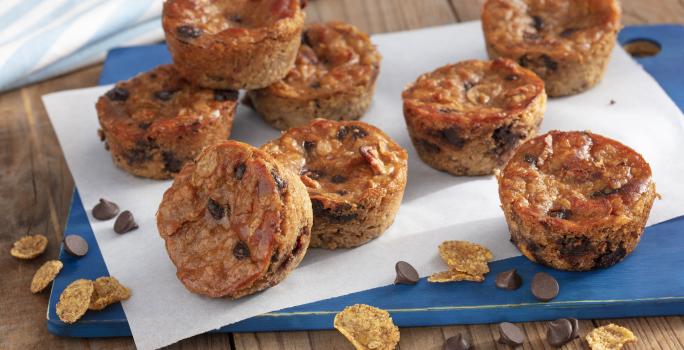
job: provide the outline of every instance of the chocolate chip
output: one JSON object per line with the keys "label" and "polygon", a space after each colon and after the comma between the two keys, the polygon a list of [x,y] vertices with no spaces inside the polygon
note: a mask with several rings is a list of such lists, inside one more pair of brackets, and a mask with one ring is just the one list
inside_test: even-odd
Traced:
{"label": "chocolate chip", "polygon": [[200,131],[199,130],[201,126],[201,123],[198,121],[194,121],[190,126],[191,130],[194,132]]}
{"label": "chocolate chip", "polygon": [[306,140],[304,141],[303,141],[302,145],[305,151],[309,152],[316,148],[316,143],[313,141]]}
{"label": "chocolate chip", "polygon": [[215,201],[211,198],[209,198],[207,205],[207,209],[212,217],[216,220],[221,220],[226,214],[226,208]]}
{"label": "chocolate chip", "polygon": [[237,15],[232,15],[228,17],[229,20],[236,23],[242,23],[243,20],[241,16]]}
{"label": "chocolate chip", "polygon": [[523,32],[523,39],[531,41],[538,40],[542,37],[539,34],[535,33],[529,33],[525,32],[524,34]]}
{"label": "chocolate chip", "polygon": [[365,129],[355,125],[352,125],[350,128],[352,132],[352,135],[354,139],[363,138],[367,136],[368,134]]}
{"label": "chocolate chip", "polygon": [[542,301],[547,302],[554,299],[558,295],[559,291],[559,285],[557,281],[554,277],[547,273],[543,272],[539,272],[534,275],[531,285],[531,289],[532,293],[538,300]]}
{"label": "chocolate chip", "polygon": [[173,152],[164,151],[162,154],[162,158],[164,165],[164,170],[171,173],[179,173],[182,168],[183,162],[177,158]]}
{"label": "chocolate chip", "polygon": [[154,97],[159,100],[164,101],[169,101],[172,97],[173,95],[176,91],[161,90],[154,93]]}
{"label": "chocolate chip", "polygon": [[139,164],[146,161],[150,160],[152,156],[153,150],[159,148],[155,141],[148,140],[137,140],[134,147],[126,152],[124,156],[129,164]]}
{"label": "chocolate chip", "polygon": [[346,136],[348,133],[348,129],[346,126],[342,126],[338,131],[336,136],[338,140],[343,140]]}
{"label": "chocolate chip", "polygon": [[119,208],[116,204],[105,199],[101,198],[98,204],[94,206],[91,212],[94,218],[101,220],[108,220],[114,218],[119,212]]}
{"label": "chocolate chip", "polygon": [[248,246],[243,242],[242,241],[238,241],[238,243],[234,246],[233,251],[233,255],[234,255],[236,259],[241,260],[247,258],[249,258],[251,254]]}
{"label": "chocolate chip", "polygon": [[548,323],[547,330],[546,338],[548,343],[553,346],[559,347],[573,340],[572,333],[573,335],[573,330],[572,323],[567,319],[562,318]]}
{"label": "chocolate chip", "polygon": [[237,101],[239,95],[237,91],[233,90],[222,90],[216,89],[218,90],[214,90],[214,100],[217,101]]}
{"label": "chocolate chip", "polygon": [[547,55],[544,54],[539,57],[541,58],[543,63],[546,68],[553,71],[557,70],[558,66],[558,63],[552,59]]}
{"label": "chocolate chip", "polygon": [[503,322],[498,325],[499,333],[500,336],[498,342],[502,344],[508,345],[514,347],[522,345],[525,339],[524,332],[516,325],[512,323],[507,322]]}
{"label": "chocolate chip", "polygon": [[534,166],[536,166],[537,161],[537,157],[535,155],[529,154],[527,154],[527,153],[523,155],[523,160],[528,163]]}
{"label": "chocolate chip", "polygon": [[460,136],[460,131],[458,127],[451,127],[441,131],[441,136],[451,145],[458,149],[462,148],[465,144],[465,140]]}
{"label": "chocolate chip", "polygon": [[530,57],[526,54],[520,57],[519,56],[518,62],[520,66],[527,68],[532,64],[532,61]]}
{"label": "chocolate chip", "polygon": [[451,337],[446,340],[443,346],[443,350],[468,350],[472,349],[472,346],[460,333]]}
{"label": "chocolate chip", "polygon": [[560,208],[562,209],[555,209],[551,210],[546,214],[549,216],[565,220],[569,220],[570,219],[572,215],[572,211],[569,209],[564,209]]}
{"label": "chocolate chip", "polygon": [[81,257],[86,255],[88,251],[88,243],[79,235],[72,234],[64,237],[63,243],[64,245],[64,250],[68,253],[72,255],[77,257]]}
{"label": "chocolate chip", "polygon": [[593,246],[590,239],[585,236],[576,237],[568,236],[564,236],[555,242],[560,246],[559,251],[561,255],[568,256],[582,256],[592,251],[594,247]]}
{"label": "chocolate chip", "polygon": [[143,122],[139,123],[138,122],[138,127],[143,130],[147,130],[151,125],[151,123]]}
{"label": "chocolate chip", "polygon": [[568,28],[560,32],[559,36],[565,38],[569,37],[577,31],[579,30],[576,28]]}
{"label": "chocolate chip", "polygon": [[106,136],[103,130],[102,129],[98,129],[97,132],[98,138],[99,136],[100,141],[104,141],[106,140]]}
{"label": "chocolate chip", "polygon": [[452,113],[457,111],[456,109],[444,107],[441,107],[437,109],[440,113],[447,114]]}
{"label": "chocolate chip", "polygon": [[347,179],[345,176],[341,175],[337,174],[339,175],[335,175],[331,178],[331,182],[337,184],[343,183],[347,181]]}
{"label": "chocolate chip", "polygon": [[492,135],[493,140],[495,141],[496,147],[496,151],[498,154],[502,154],[513,148],[521,138],[522,138],[520,134],[513,132],[511,125],[506,125],[495,129]]}
{"label": "chocolate chip", "polygon": [[616,249],[610,250],[603,254],[598,257],[595,262],[595,267],[600,268],[610,267],[623,259],[626,255],[626,251],[621,243]]}
{"label": "chocolate chip", "polygon": [[517,290],[522,284],[522,277],[518,274],[516,269],[509,269],[511,270],[504,271],[500,273],[496,276],[495,283],[497,287],[501,289],[512,290]]}
{"label": "chocolate chip", "polygon": [[424,152],[429,153],[439,153],[441,152],[441,148],[439,146],[424,139],[416,139],[415,142],[416,148],[421,148]]}
{"label": "chocolate chip", "polygon": [[609,105],[611,105],[611,106],[617,103],[616,102],[616,101],[612,99],[609,101]]}
{"label": "chocolate chip", "polygon": [[475,84],[469,81],[466,81],[463,83],[463,87],[465,91],[467,91],[471,89]]}
{"label": "chocolate chip", "polygon": [[302,9],[306,8],[307,4],[308,4],[308,0],[300,0],[300,8]]}
{"label": "chocolate chip", "polygon": [[118,87],[114,87],[114,88],[105,93],[106,97],[110,99],[112,101],[125,101],[129,98],[129,93],[126,89]]}
{"label": "chocolate chip", "polygon": [[176,33],[183,39],[192,39],[200,37],[202,34],[202,29],[189,25],[183,25],[176,28]]}
{"label": "chocolate chip", "polygon": [[245,163],[238,163],[234,168],[234,175],[237,180],[241,180],[243,177],[246,170],[246,167]]}
{"label": "chocolate chip", "polygon": [[414,285],[419,281],[419,276],[417,272],[413,266],[408,263],[404,261],[400,261],[395,264],[396,277],[394,283],[397,284],[401,284]]}
{"label": "chocolate chip", "polygon": [[315,81],[310,84],[309,85],[310,88],[317,89],[321,88],[321,83],[319,81]]}
{"label": "chocolate chip", "polygon": [[505,77],[505,80],[510,81],[517,81],[519,78],[519,76],[515,74],[510,74]]}
{"label": "chocolate chip", "polygon": [[601,190],[594,192],[591,196],[595,198],[598,198],[612,195],[619,192],[620,189],[605,188]]}
{"label": "chocolate chip", "polygon": [[358,215],[355,213],[347,213],[351,209],[351,205],[345,203],[334,205],[334,208],[326,208],[322,202],[318,199],[314,198],[311,199],[313,212],[315,217],[325,218],[331,222],[340,223],[347,223],[357,218]]}
{"label": "chocolate chip", "polygon": [[281,193],[285,190],[287,189],[287,181],[281,178],[279,174],[276,169],[271,169],[271,174],[275,182],[278,189]]}
{"label": "chocolate chip", "polygon": [[543,19],[539,16],[532,16],[532,22],[533,20],[532,26],[536,29],[534,30],[540,31],[544,29],[544,23]]}
{"label": "chocolate chip", "polygon": [[575,318],[567,318],[567,320],[571,323],[572,327],[571,340],[573,340],[579,337],[579,320]]}
{"label": "chocolate chip", "polygon": [[301,173],[301,175],[307,176],[309,178],[313,180],[317,180],[325,176],[325,174],[324,172],[319,170],[315,170],[303,169]]}
{"label": "chocolate chip", "polygon": [[308,36],[308,31],[304,30],[306,31],[302,31],[301,36],[301,43],[302,45],[306,45],[311,47],[312,45]]}
{"label": "chocolate chip", "polygon": [[121,234],[137,229],[138,227],[137,223],[136,223],[133,215],[130,211],[126,210],[121,213],[117,218],[114,224],[114,232]]}

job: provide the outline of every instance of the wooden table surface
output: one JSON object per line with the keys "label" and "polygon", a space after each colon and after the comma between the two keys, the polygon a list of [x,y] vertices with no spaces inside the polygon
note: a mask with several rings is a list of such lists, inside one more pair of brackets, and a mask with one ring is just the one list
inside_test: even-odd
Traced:
{"label": "wooden table surface", "polygon": [[[134,344],[131,338],[83,339],[61,338],[48,333],[45,322],[48,293],[33,295],[28,289],[34,271],[46,260],[57,257],[74,184],[55,135],[40,99],[46,93],[95,85],[102,65],[96,65],[55,79],[0,94],[0,253],[0,349],[133,349]],[[478,19],[481,1],[471,0],[312,0],[307,9],[307,21],[342,20],[352,23],[370,33],[390,32]],[[169,347],[178,349],[353,349],[336,331],[312,331],[308,332],[226,334],[199,335]],[[614,322],[631,328],[640,340],[628,349],[684,349],[684,317],[654,317],[614,320],[581,320],[582,336],[597,325]],[[466,325],[458,326],[401,329],[400,349],[440,349],[445,339],[460,332],[472,340],[478,349],[505,348],[495,344],[497,337],[496,325]],[[656,1],[622,0],[624,25],[643,23],[684,23],[684,0],[662,0]],[[20,261],[8,255],[12,243],[23,234],[45,234],[50,240],[47,252],[35,261]],[[522,323],[527,339],[523,349],[551,349],[545,340],[545,322]],[[577,339],[564,349],[583,349],[587,346]],[[459,45],[456,38],[453,45]]]}

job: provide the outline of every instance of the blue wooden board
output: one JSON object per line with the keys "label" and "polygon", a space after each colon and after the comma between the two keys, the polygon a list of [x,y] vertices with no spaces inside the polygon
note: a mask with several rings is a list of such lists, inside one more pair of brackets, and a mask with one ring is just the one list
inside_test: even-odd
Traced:
{"label": "blue wooden board", "polygon": [[[424,278],[415,286],[391,285],[260,315],[220,329],[219,332],[245,332],[331,329],[333,316],[347,305],[362,303],[373,305],[390,311],[394,320],[399,327],[483,323],[507,321],[517,322],[572,317],[581,319],[684,314],[684,274],[680,271],[684,263],[684,216],[647,228],[637,250],[621,263],[608,269],[582,273],[557,271],[532,263],[524,257],[517,257],[490,263],[491,271],[484,283],[428,284]],[[90,245],[90,251],[84,258],[74,258],[62,251],[60,255],[64,268],[53,284],[48,308],[47,323],[49,331],[60,336],[91,337],[126,336],[131,334],[121,304],[115,304],[99,312],[89,312],[77,323],[70,325],[63,324],[55,314],[55,306],[62,291],[72,281],[79,278],[95,279],[108,273],[77,190],[73,197],[65,234],[81,234]],[[622,31],[619,39],[622,44],[637,39],[648,39],[659,43],[663,50],[656,56],[638,60],[655,79],[684,111],[684,76],[680,71],[684,56],[684,27],[671,25],[627,27]],[[170,60],[164,44],[140,47],[116,49],[109,53],[101,75],[100,84],[107,84],[126,79]],[[547,271],[557,278],[561,286],[561,293],[555,300],[545,303],[539,302],[531,295],[528,282],[537,271]],[[526,282],[518,291],[505,291],[495,288],[493,276],[515,266]]]}

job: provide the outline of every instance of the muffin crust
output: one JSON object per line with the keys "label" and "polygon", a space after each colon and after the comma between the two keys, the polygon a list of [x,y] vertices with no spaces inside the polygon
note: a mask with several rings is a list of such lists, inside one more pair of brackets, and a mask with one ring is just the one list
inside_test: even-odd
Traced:
{"label": "muffin crust", "polygon": [[489,175],[509,159],[515,147],[535,134],[543,118],[546,102],[543,82],[532,72],[506,59],[497,59],[492,61],[471,60],[445,66],[421,76],[402,93],[405,120],[413,143],[420,157],[427,165],[454,175]]}
{"label": "muffin crust", "polygon": [[407,178],[407,153],[380,130],[368,124],[356,121],[340,122],[318,119],[304,127],[290,129],[277,139],[261,147],[291,171],[298,173],[306,186],[313,206],[314,222],[310,246],[330,249],[356,247],[381,235],[392,223],[402,199]]}
{"label": "muffin crust", "polygon": [[547,94],[553,97],[573,94],[589,89],[598,83],[602,78],[620,27],[620,9],[617,0],[580,0],[574,1],[552,0],[487,0],[483,8],[482,24],[488,51],[490,58],[505,57],[515,60],[521,65],[534,71],[545,81]]}
{"label": "muffin crust", "polygon": [[300,35],[304,21],[304,12],[299,8],[305,4],[297,0],[169,0],[164,3],[162,22],[169,50],[174,62],[182,74],[195,85],[211,88],[224,89],[252,89],[265,87],[283,78],[293,65],[300,42]]}
{"label": "muffin crust", "polygon": [[512,241],[529,260],[564,270],[589,270],[614,265],[635,249],[639,241],[656,195],[650,167],[639,153],[618,142],[589,132],[569,132],[553,131],[547,134],[539,136],[522,145],[498,177],[501,205],[508,223]]}
{"label": "muffin crust", "polygon": [[115,87],[99,98],[96,107],[101,128],[98,132],[112,156],[114,163],[122,169],[136,176],[158,179],[168,179],[178,173],[184,164],[194,158],[204,147],[229,138],[237,103],[237,92],[226,90],[213,90],[194,87],[180,77],[176,69],[171,65],[162,65],[148,72],[139,75],[128,81],[117,83]]}
{"label": "muffin crust", "polygon": [[158,231],[165,242],[169,256],[176,267],[179,280],[192,292],[209,296],[238,298],[267,288],[280,282],[298,265],[308,248],[312,222],[311,205],[304,186],[298,176],[278,163],[266,153],[246,144],[235,141],[225,141],[205,149],[194,162],[188,163],[175,179],[173,184],[165,193],[157,214]]}
{"label": "muffin crust", "polygon": [[253,106],[270,125],[282,130],[307,124],[317,117],[334,120],[352,120],[359,119],[369,107],[374,91],[375,83],[379,70],[381,57],[367,35],[351,25],[339,22],[308,24],[302,34],[302,42],[294,66],[284,79],[265,88],[249,91],[248,96]]}

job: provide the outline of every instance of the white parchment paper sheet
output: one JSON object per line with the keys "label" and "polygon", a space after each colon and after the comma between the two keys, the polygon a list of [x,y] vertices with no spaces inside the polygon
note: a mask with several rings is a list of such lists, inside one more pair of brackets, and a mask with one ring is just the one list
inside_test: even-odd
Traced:
{"label": "white parchment paper sheet", "polygon": [[[373,105],[363,120],[380,127],[409,151],[409,180],[403,204],[394,224],[382,237],[358,249],[331,252],[311,249],[300,267],[281,284],[257,295],[236,301],[206,298],[189,293],[175,277],[175,269],[166,254],[163,243],[156,230],[155,214],[163,192],[171,183],[135,178],[116,168],[96,135],[98,124],[94,103],[109,87],[100,87],[55,93],[44,97],[45,104],[85,206],[89,210],[102,196],[135,213],[140,229],[124,235],[116,235],[112,229],[113,221],[102,222],[91,219],[91,224],[110,272],[133,290],[133,297],[122,304],[137,345],[140,349],[152,349],[266,312],[377,287],[393,283],[394,263],[398,260],[410,261],[423,276],[445,268],[437,256],[437,244],[446,239],[461,239],[483,243],[493,251],[497,260],[520,254],[509,242],[507,229],[499,205],[496,182],[492,177],[458,178],[430,169],[419,160],[409,140],[402,114],[401,90],[419,75],[445,64],[467,59],[486,59],[479,21],[449,26],[373,36],[384,58]],[[652,224],[684,214],[684,183],[680,177],[684,172],[684,139],[682,114],[654,80],[621,49],[616,49],[603,82],[594,89],[576,96],[550,100],[542,129],[589,130],[617,139],[641,152],[652,166],[657,188],[664,198],[655,204],[648,223]],[[233,130],[233,138],[258,145],[279,135],[248,109],[240,107]]]}

